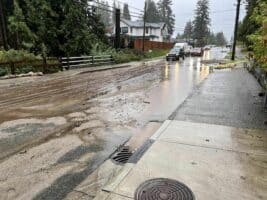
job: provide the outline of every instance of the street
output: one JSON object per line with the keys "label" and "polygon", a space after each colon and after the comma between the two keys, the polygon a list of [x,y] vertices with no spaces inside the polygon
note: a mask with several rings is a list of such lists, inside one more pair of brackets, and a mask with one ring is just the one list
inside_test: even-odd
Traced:
{"label": "street", "polygon": [[[165,63],[161,60],[133,65],[125,68],[103,71],[88,72],[84,70],[69,71],[43,77],[21,78],[15,84],[9,80],[2,80],[0,86],[0,117],[0,146],[1,170],[0,181],[1,199],[13,199],[17,197],[24,199],[32,198],[40,192],[55,199],[62,199],[95,169],[109,157],[119,146],[127,141],[132,136],[136,129],[141,128],[150,122],[164,122],[170,115],[186,98],[192,92],[193,88],[206,78],[209,73],[209,67],[200,64],[200,58],[186,58],[186,61]],[[83,173],[77,178],[75,171],[83,169]],[[219,49],[210,54],[221,54]],[[67,189],[65,184],[70,185]]]}

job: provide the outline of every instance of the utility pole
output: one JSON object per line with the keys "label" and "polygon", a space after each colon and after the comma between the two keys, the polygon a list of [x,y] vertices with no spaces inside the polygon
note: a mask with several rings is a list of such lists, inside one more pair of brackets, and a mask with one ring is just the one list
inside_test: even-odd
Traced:
{"label": "utility pole", "polygon": [[6,23],[5,18],[4,11],[3,2],[4,1],[0,0],[0,29],[1,29],[0,31],[1,37],[3,44],[5,50],[8,50],[7,35]]}
{"label": "utility pole", "polygon": [[241,0],[237,0],[236,16],[235,24],[234,37],[233,45],[232,50],[232,58],[233,62],[235,60],[236,46],[237,38],[238,28],[239,18],[240,8]]}
{"label": "utility pole", "polygon": [[120,9],[116,9],[115,14],[116,19],[115,26],[115,48],[118,49],[120,48],[120,36],[121,32],[120,21]]}
{"label": "utility pole", "polygon": [[143,27],[143,36],[142,49],[144,53],[145,50],[145,41],[146,27],[146,13],[147,7],[147,3],[145,0],[144,13],[144,17],[143,22],[144,20]]}

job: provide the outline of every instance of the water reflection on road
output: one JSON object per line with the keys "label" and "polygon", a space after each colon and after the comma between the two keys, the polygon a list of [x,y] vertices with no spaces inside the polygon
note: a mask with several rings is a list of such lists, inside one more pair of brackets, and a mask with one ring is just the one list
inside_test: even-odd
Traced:
{"label": "water reflection on road", "polygon": [[167,119],[172,113],[192,92],[194,87],[201,83],[209,74],[209,66],[200,63],[202,59],[206,60],[216,58],[220,59],[224,56],[220,49],[215,49],[217,50],[205,51],[203,58],[197,57],[187,57],[184,61],[170,62],[166,62],[166,63],[162,70],[161,80],[162,80],[160,84],[149,92],[147,101],[151,102],[148,108],[143,114],[142,118],[144,122],[151,121],[163,121]]}

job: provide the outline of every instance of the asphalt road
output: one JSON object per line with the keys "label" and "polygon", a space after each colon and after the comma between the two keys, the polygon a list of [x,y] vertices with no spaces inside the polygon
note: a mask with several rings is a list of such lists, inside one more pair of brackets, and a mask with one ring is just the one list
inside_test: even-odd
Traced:
{"label": "asphalt road", "polygon": [[[95,171],[117,148],[131,137],[137,128],[141,128],[151,121],[163,122],[170,116],[174,119],[205,122],[244,127],[266,128],[263,122],[266,117],[261,105],[262,99],[258,97],[259,87],[254,78],[243,69],[239,69],[231,71],[219,71],[209,75],[209,67],[201,64],[201,58],[187,58],[183,61],[166,63],[163,59],[153,62],[132,64],[126,68],[92,72],[85,69],[66,72],[40,77],[31,77],[14,80],[0,80],[0,199],[74,199],[68,196],[79,185],[88,180],[89,194],[82,194],[92,199],[96,192],[104,183],[101,176]],[[205,53],[205,59],[222,59],[225,55],[219,48]],[[143,136],[138,136],[141,142]]]}

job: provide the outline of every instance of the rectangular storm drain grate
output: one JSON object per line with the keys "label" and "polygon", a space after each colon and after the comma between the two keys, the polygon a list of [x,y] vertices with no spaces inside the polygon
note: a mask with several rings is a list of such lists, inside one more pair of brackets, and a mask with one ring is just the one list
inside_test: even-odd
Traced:
{"label": "rectangular storm drain grate", "polygon": [[113,161],[119,164],[123,164],[127,163],[129,159],[132,155],[132,152],[131,152],[129,147],[127,146],[123,146],[119,148],[111,158]]}

